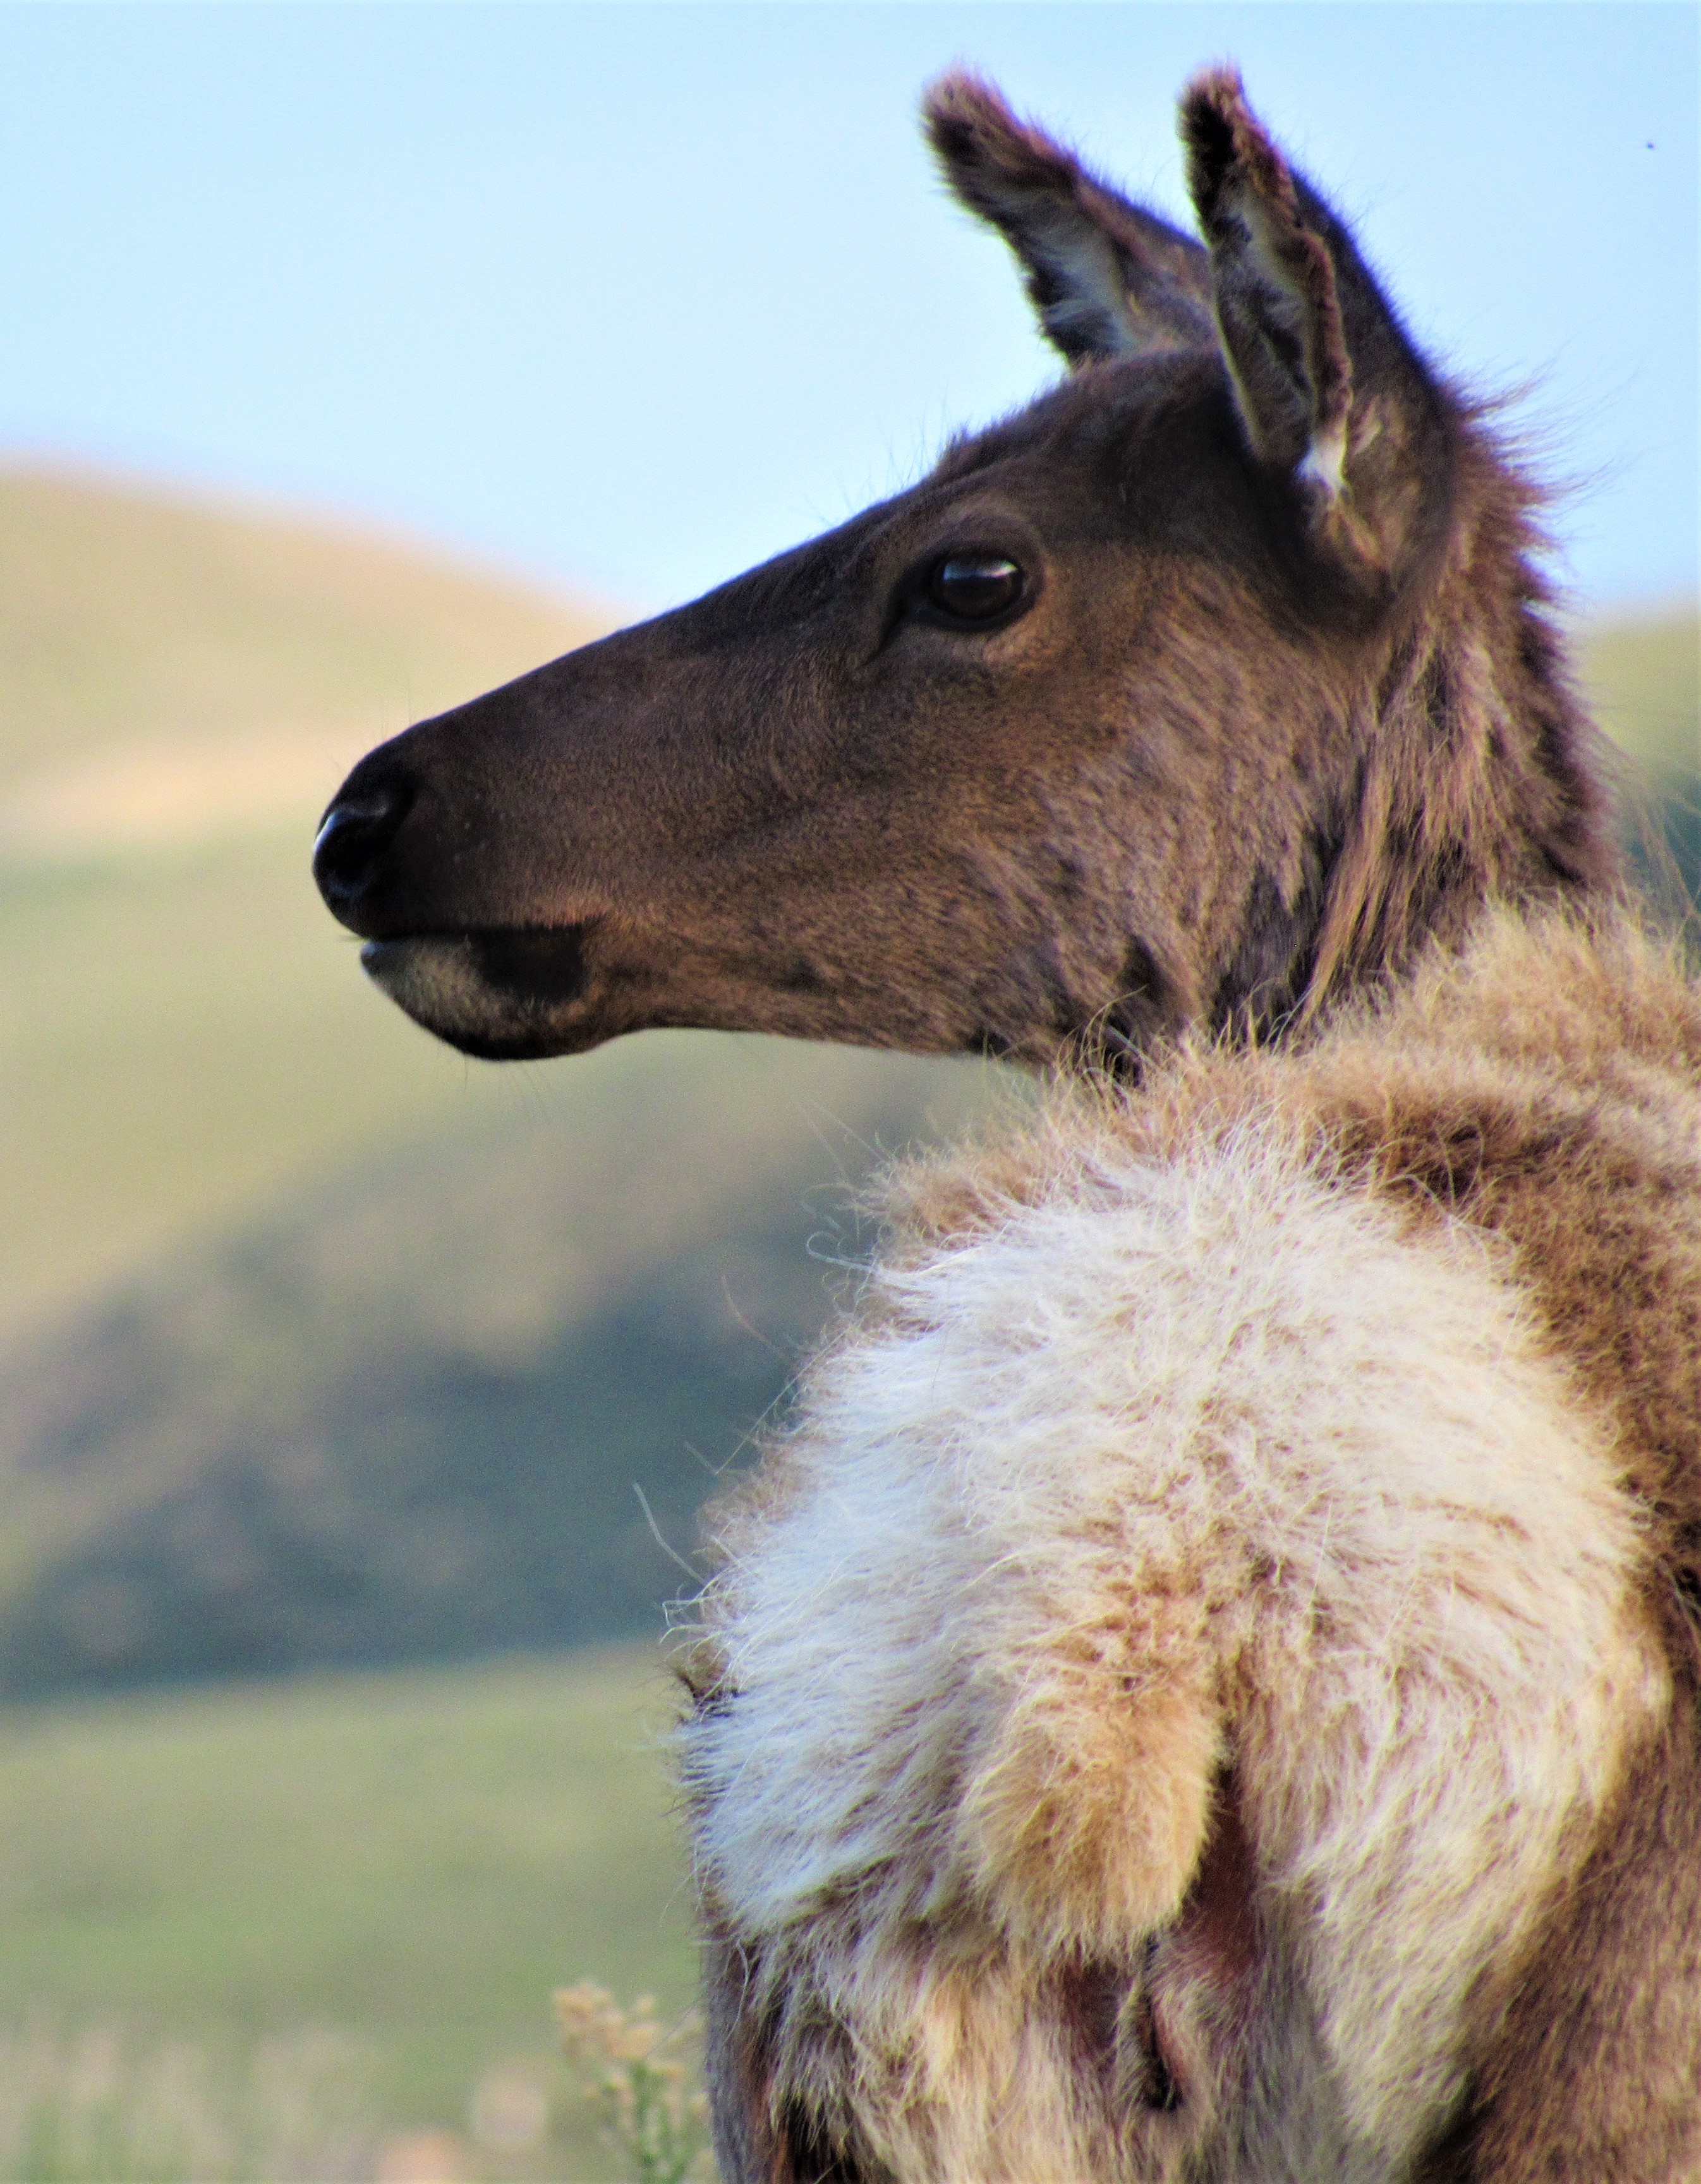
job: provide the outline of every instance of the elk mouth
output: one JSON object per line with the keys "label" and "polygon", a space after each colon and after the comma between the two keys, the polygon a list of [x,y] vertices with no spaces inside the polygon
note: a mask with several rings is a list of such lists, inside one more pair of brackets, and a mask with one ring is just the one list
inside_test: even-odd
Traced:
{"label": "elk mouth", "polygon": [[368,940],[360,950],[363,967],[376,985],[414,1022],[469,1056],[498,1061],[536,1059],[585,1050],[610,1036],[610,1027],[592,1020],[586,940],[595,920],[559,928],[490,928],[457,933],[428,933]]}

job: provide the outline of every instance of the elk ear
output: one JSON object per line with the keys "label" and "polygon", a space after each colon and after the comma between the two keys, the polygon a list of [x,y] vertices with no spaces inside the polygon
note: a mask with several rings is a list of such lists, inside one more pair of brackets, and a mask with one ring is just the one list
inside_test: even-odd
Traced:
{"label": "elk ear", "polygon": [[1073,365],[1099,358],[1207,344],[1212,340],[1209,259],[1193,239],[1136,206],[1087,170],[1074,156],[1042,132],[1018,120],[994,87],[966,73],[952,73],[934,84],[924,100],[924,126],[953,191],[970,209],[999,230],[1020,260],[1045,332]]}
{"label": "elk ear", "polygon": [[1444,404],[1339,219],[1289,164],[1248,106],[1237,72],[1207,70],[1187,91],[1180,111],[1190,187],[1212,259],[1216,325],[1250,448],[1256,460],[1288,475],[1305,502],[1314,532],[1360,581],[1391,578],[1420,546],[1448,497],[1448,434]]}

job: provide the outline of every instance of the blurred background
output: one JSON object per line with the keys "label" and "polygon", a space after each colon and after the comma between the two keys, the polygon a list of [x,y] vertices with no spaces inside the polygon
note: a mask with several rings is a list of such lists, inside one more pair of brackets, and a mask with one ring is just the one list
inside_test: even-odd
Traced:
{"label": "blurred background", "polygon": [[877,1158],[1020,1094],[992,1070],[707,1035],[648,1034],[573,1061],[490,1070],[438,1050],[370,989],[307,878],[314,822],[347,765],[379,738],[616,624],[686,598],[920,476],[948,430],[1015,406],[1053,375],[1003,250],[945,201],[913,127],[921,85],[965,59],[1162,208],[1182,216],[1172,100],[1193,66],[1235,56],[1264,114],[1354,220],[1419,338],[1476,387],[1516,393],[1515,424],[1556,484],[1553,573],[1643,809],[1696,881],[1698,24],[1691,6],[0,7],[0,2173],[8,2176],[614,2175],[551,2050],[550,1990],[584,1976],[681,2011],[692,1984],[690,1920],[663,1762],[662,1603],[690,1588],[695,1510],[770,1407],[867,1247],[851,1194]]}

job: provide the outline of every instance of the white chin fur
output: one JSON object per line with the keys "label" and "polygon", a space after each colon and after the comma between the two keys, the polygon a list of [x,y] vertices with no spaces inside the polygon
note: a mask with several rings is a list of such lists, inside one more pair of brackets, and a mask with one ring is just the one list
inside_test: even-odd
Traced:
{"label": "white chin fur", "polygon": [[361,951],[362,966],[375,984],[411,1018],[440,1036],[486,1038],[511,1026],[515,1014],[511,1002],[492,989],[478,969],[471,941],[465,938],[439,936],[366,943]]}

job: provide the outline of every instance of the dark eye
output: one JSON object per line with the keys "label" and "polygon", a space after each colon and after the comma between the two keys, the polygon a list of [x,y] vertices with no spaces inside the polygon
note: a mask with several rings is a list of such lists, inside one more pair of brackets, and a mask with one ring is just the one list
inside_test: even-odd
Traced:
{"label": "dark eye", "polygon": [[975,623],[992,620],[1016,603],[1022,593],[1024,581],[1021,568],[1006,556],[992,554],[963,554],[949,555],[935,565],[929,575],[926,591],[931,604],[951,618]]}

